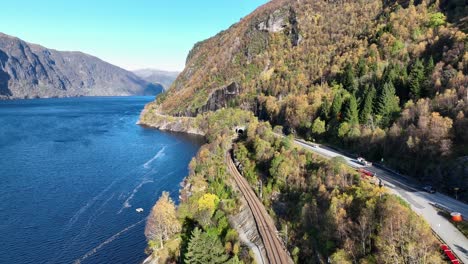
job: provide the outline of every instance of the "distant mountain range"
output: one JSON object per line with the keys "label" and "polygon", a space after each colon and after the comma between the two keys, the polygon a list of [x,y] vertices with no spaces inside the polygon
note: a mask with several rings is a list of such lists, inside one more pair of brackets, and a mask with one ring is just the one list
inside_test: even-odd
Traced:
{"label": "distant mountain range", "polygon": [[179,74],[180,72],[169,71],[165,71],[153,69],[139,69],[141,70],[137,70],[133,71],[136,75],[151,83],[156,84],[161,84],[164,88],[166,90],[170,87],[175,80]]}
{"label": "distant mountain range", "polygon": [[[118,96],[141,95],[155,95],[163,92],[163,85],[147,81],[133,73],[103,61],[96,57],[80,52],[59,51],[43,47],[39,45],[28,43],[18,38],[0,33],[0,99],[31,98],[66,97],[83,96]],[[168,83],[166,78],[160,82]]]}

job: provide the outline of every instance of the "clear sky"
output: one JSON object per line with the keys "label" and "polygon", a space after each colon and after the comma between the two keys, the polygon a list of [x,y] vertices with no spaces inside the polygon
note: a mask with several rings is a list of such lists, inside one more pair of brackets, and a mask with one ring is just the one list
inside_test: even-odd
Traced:
{"label": "clear sky", "polygon": [[154,68],[164,70],[183,70],[186,56],[196,42],[207,38],[237,22],[243,17],[269,0],[103,0],[48,0],[44,1],[32,0],[10,1],[2,1],[0,17],[0,32],[18,37],[28,42],[40,44],[46,47],[61,50],[82,51],[129,70],[144,68]]}

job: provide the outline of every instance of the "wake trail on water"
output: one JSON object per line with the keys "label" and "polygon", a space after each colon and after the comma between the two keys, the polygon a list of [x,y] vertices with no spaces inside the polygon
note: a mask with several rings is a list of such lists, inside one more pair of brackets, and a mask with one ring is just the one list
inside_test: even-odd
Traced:
{"label": "wake trail on water", "polygon": [[92,222],[93,223],[97,218],[97,217],[103,213],[102,209],[106,206],[111,199],[115,196],[115,192],[105,201],[101,205],[88,220],[87,224],[84,229],[86,233],[89,229]]}
{"label": "wake trail on water", "polygon": [[86,205],[82,206],[73,216],[69,221],[67,225],[65,226],[64,230],[69,230],[75,223],[82,214],[88,209],[92,206],[93,206],[95,202],[99,199],[113,187],[113,185],[117,183],[121,178],[115,180],[104,189],[97,195],[87,202]]}
{"label": "wake trail on water", "polygon": [[102,210],[103,209],[105,205],[107,205],[110,200],[115,196],[115,192],[113,193],[112,194],[102,205],[101,203],[101,205],[97,210],[98,212]]}
{"label": "wake trail on water", "polygon": [[[81,230],[78,234],[71,239],[66,248],[67,250],[72,247],[72,246],[76,240],[84,236],[88,232],[90,228],[92,223],[97,219],[97,217],[103,213],[102,210],[107,203],[117,194],[114,191],[100,206],[88,219],[87,223]],[[133,191],[131,197],[127,198],[126,202],[128,203],[133,197],[141,186],[152,181],[147,179],[146,180],[147,176],[153,173],[155,173],[158,171],[152,170],[147,172],[142,176],[145,180],[136,187]],[[104,190],[102,192],[92,199],[93,203],[101,197],[105,193],[116,183],[125,177],[120,177],[122,178],[116,180],[112,183]],[[88,205],[91,201],[85,206],[83,207],[75,214],[76,218],[74,221],[76,222],[78,217],[87,209],[93,205]],[[61,250],[60,254],[56,254],[55,260],[59,258],[64,254],[65,250]],[[121,200],[120,199],[125,196],[121,193],[117,199]],[[68,230],[72,226],[68,226],[65,230]],[[120,213],[124,208],[123,206],[118,213]]]}
{"label": "wake trail on water", "polygon": [[95,254],[97,251],[106,245],[112,242],[116,239],[122,234],[126,232],[131,229],[140,224],[146,220],[146,218],[143,219],[129,226],[115,234],[88,252],[80,258],[75,260],[73,263],[76,264],[80,264],[81,262]]}
{"label": "wake trail on water", "polygon": [[118,215],[119,214],[126,208],[128,208],[132,206],[130,203],[130,202],[138,191],[142,186],[148,183],[152,183],[155,181],[151,180],[143,180],[140,184],[135,187],[131,194],[125,201],[123,204],[122,208],[118,211]]}
{"label": "wake trail on water", "polygon": [[155,161],[161,157],[163,157],[165,154],[165,150],[167,146],[165,146],[157,152],[155,156],[154,156],[143,165],[143,167],[147,169],[150,168],[151,163]]}
{"label": "wake trail on water", "polygon": [[[115,191],[100,207],[98,210],[96,210],[94,214],[90,217],[89,218],[87,223],[76,236],[74,236],[68,244],[67,248],[66,246],[66,251],[72,247],[77,240],[85,235],[89,230],[91,226],[91,225],[97,218],[99,216],[103,213],[101,210],[115,195]],[[54,258],[54,261],[61,257],[65,251],[65,250],[61,250],[61,253]]]}
{"label": "wake trail on water", "polygon": [[[121,177],[116,179],[112,182],[104,189],[94,197],[92,198],[83,206],[72,216],[67,224],[64,228],[64,232],[70,229],[76,222],[81,215],[91,207],[92,207],[97,200],[101,199],[102,196],[106,193],[117,183],[122,180],[129,174],[125,174]],[[165,145],[153,158],[146,162],[144,166],[145,168],[149,168],[149,165],[154,161],[164,155],[164,151],[166,147]],[[128,173],[132,174],[136,171],[141,169],[141,167],[137,167],[130,172]],[[150,170],[152,171],[146,173],[143,177],[144,178],[149,174],[154,172],[154,170]],[[107,203],[108,201],[104,202]],[[107,199],[108,200],[111,198]]]}

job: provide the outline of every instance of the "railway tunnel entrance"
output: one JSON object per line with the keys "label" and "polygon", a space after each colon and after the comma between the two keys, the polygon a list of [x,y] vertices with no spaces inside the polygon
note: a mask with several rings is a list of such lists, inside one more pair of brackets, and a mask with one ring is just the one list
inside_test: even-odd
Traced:
{"label": "railway tunnel entrance", "polygon": [[236,132],[238,136],[243,136],[245,134],[245,130],[246,130],[245,126],[239,126],[235,127],[235,132]]}

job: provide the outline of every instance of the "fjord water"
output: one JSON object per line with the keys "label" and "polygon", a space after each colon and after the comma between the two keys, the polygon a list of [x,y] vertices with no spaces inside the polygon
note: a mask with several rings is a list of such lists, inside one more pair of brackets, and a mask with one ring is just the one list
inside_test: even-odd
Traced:
{"label": "fjord water", "polygon": [[[144,258],[145,239],[144,234],[145,218],[163,190],[169,191],[173,199],[177,199],[180,182],[187,173],[189,161],[195,154],[202,142],[200,138],[143,128],[135,124],[143,107],[153,97],[127,97],[93,98],[84,98],[19,100],[18,101],[0,101],[0,263],[140,263]],[[144,213],[138,213],[134,210],[140,207],[144,209]]]}

